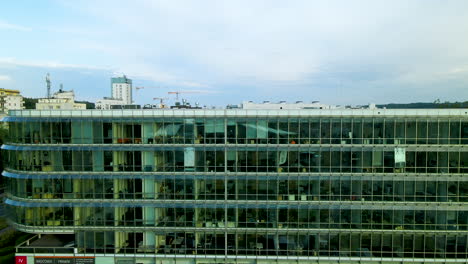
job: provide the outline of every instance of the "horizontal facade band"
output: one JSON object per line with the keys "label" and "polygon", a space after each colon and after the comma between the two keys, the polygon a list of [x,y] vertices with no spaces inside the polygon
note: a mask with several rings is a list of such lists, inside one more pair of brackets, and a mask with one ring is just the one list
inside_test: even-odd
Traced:
{"label": "horizontal facade band", "polygon": [[[284,256],[250,255],[242,255],[238,254],[230,255],[217,255],[197,254],[193,255],[189,254],[174,254],[172,253],[164,254],[138,253],[131,255],[137,258],[154,258],[160,260],[168,260],[172,262],[176,259],[179,261],[192,261],[195,259],[200,263],[225,263],[225,261],[230,261],[226,263],[240,263],[238,264],[251,263],[256,259],[256,263],[291,263],[318,263],[384,263],[388,264],[393,263],[449,263],[466,263],[468,260],[465,258],[419,258],[387,257],[342,257],[338,256],[334,257],[322,256],[311,256],[307,257],[290,255],[292,256]],[[114,254],[108,254],[96,254],[97,257],[110,256],[117,257],[128,258],[128,253]],[[33,254],[21,253],[21,255],[28,256]]]}
{"label": "horizontal facade band", "polygon": [[408,211],[421,210],[454,211],[468,211],[468,204],[456,202],[400,202],[384,201],[380,202],[376,201],[272,201],[266,200],[262,201],[246,200],[175,200],[133,199],[83,199],[79,200],[67,199],[42,199],[38,200],[13,197],[9,195],[4,204],[19,207],[28,207],[32,208],[37,207],[98,207],[121,208],[143,207],[154,208],[235,208],[246,209],[250,208],[261,209],[308,209],[371,210],[410,210]]}
{"label": "horizontal facade band", "polygon": [[288,110],[284,109],[276,110],[270,109],[266,110],[258,109],[152,109],[130,110],[109,110],[87,109],[85,110],[13,110],[9,111],[9,117],[3,119],[4,122],[11,122],[13,118],[20,119],[39,118],[37,119],[48,118],[69,118],[67,119],[84,118],[87,120],[94,118],[99,119],[105,118],[116,119],[132,119],[136,118],[149,119],[153,118],[188,117],[215,117],[219,118],[228,117],[239,117],[243,118],[254,117],[311,117],[311,116],[324,117],[391,117],[468,117],[468,109],[308,109]]}
{"label": "horizontal facade band", "polygon": [[25,179],[162,179],[178,179],[201,180],[209,179],[220,180],[295,180],[361,180],[384,181],[390,180],[413,181],[455,182],[468,181],[466,174],[443,173],[329,173],[325,172],[317,173],[313,173],[309,172],[305,173],[293,173],[283,172],[279,173],[235,172],[143,172],[85,172],[73,171],[67,172],[63,171],[55,172],[27,171],[20,171],[8,169],[2,172],[2,175],[8,178]]}
{"label": "horizontal facade band", "polygon": [[264,151],[268,150],[275,151],[318,151],[322,150],[347,151],[393,151],[397,148],[403,148],[407,151],[422,151],[445,152],[468,152],[468,145],[461,144],[447,145],[436,145],[382,144],[4,144],[0,149],[18,151],[74,151],[154,151],[177,150],[183,150],[188,147],[197,150],[255,151]]}
{"label": "horizontal facade band", "polygon": [[15,228],[23,232],[47,234],[55,234],[74,233],[77,231],[110,231],[133,232],[153,232],[157,235],[164,235],[169,233],[180,232],[208,233],[213,234],[236,233],[259,234],[286,234],[290,235],[299,234],[341,234],[345,233],[350,234],[423,234],[446,235],[457,235],[464,236],[468,235],[468,230],[410,230],[388,229],[378,230],[380,229],[348,229],[304,228],[240,228],[220,227],[216,228],[196,227],[166,227],[144,226],[58,226],[52,228],[47,226],[40,227],[36,226],[30,226],[16,223],[12,223]]}

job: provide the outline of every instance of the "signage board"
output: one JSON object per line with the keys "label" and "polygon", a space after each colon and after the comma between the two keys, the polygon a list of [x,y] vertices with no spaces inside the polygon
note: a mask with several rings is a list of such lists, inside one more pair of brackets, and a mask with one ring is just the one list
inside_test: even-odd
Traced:
{"label": "signage board", "polygon": [[95,258],[93,257],[35,257],[34,260],[34,264],[95,264]]}

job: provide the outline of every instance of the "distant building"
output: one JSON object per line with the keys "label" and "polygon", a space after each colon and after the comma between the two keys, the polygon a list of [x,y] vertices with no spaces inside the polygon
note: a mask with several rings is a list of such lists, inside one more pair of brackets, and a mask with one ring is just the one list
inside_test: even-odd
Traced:
{"label": "distant building", "polygon": [[123,75],[122,77],[115,77],[111,78],[111,97],[104,97],[103,99],[96,102],[96,109],[112,109],[119,106],[131,105],[133,101],[132,96],[132,80]]}
{"label": "distant building", "polygon": [[56,93],[50,98],[42,98],[38,99],[38,103],[36,103],[36,109],[43,110],[64,109],[62,110],[82,109],[86,109],[86,104],[82,103],[75,103],[75,96],[73,91],[66,91],[60,90]]}
{"label": "distant building", "polygon": [[306,103],[302,101],[297,101],[294,103],[288,103],[285,101],[281,101],[277,103],[272,102],[268,101],[264,101],[263,103],[255,103],[251,101],[244,101],[242,104],[242,109],[258,109],[256,110],[264,109],[268,110],[281,109],[293,110],[298,109],[334,109],[339,108],[338,106],[322,104],[317,101],[314,101],[310,103]]}
{"label": "distant building", "polygon": [[110,98],[108,97],[103,97],[105,98],[97,101],[96,102],[96,109],[112,109],[113,106],[122,105],[123,105],[123,101],[119,99]]}
{"label": "distant building", "polygon": [[19,109],[24,109],[24,102],[23,98],[20,94],[20,92],[21,91],[8,89],[0,88],[0,112],[5,113],[9,112],[8,111],[8,110]]}
{"label": "distant building", "polygon": [[127,78],[124,74],[122,77],[115,77],[111,78],[111,80],[112,98],[117,99],[123,100],[123,104],[127,105],[132,104],[133,100],[132,99],[132,80]]}

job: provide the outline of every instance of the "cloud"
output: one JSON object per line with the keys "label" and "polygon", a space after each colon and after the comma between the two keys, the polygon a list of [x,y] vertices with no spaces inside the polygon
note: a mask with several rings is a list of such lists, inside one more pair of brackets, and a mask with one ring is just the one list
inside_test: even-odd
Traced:
{"label": "cloud", "polygon": [[189,87],[202,88],[206,88],[210,87],[208,85],[195,82],[185,81],[184,81],[180,83],[182,86]]}
{"label": "cloud", "polygon": [[0,29],[12,30],[21,31],[32,31],[32,28],[27,27],[19,25],[12,24],[2,21],[0,21]]}
{"label": "cloud", "polygon": [[208,85],[196,82],[186,80],[182,78],[158,69],[151,65],[135,64],[136,65],[126,64],[118,69],[115,67],[104,67],[91,65],[69,64],[59,62],[43,61],[28,61],[18,60],[14,58],[0,58],[0,67],[33,67],[55,69],[61,69],[84,70],[89,74],[89,71],[107,71],[112,72],[113,75],[121,75],[125,74],[132,78],[134,78],[152,81],[158,83],[162,83],[173,86],[204,88],[210,87]]}
{"label": "cloud", "polygon": [[[104,0],[94,4],[79,4],[81,10],[115,26],[123,35],[130,34],[139,41],[112,41],[120,46],[133,56],[124,60],[138,65],[142,60],[164,70],[155,71],[160,74],[168,71],[166,65],[175,63],[185,71],[203,69],[202,75],[193,76],[194,82],[210,82],[239,83],[301,83],[324,68],[345,64],[357,67],[379,63],[410,65],[415,69],[425,64],[432,64],[449,57],[467,57],[467,47],[451,48],[458,43],[467,43],[466,33],[467,17],[460,11],[464,4],[451,3],[450,6],[437,4],[428,5],[423,1],[395,1],[388,5],[378,1],[362,1],[358,4],[341,1],[320,2],[312,1],[275,2],[265,1],[209,1],[195,4],[175,1],[135,1],[130,4],[123,2],[116,5]],[[125,20],[112,14],[123,12],[127,15]],[[169,63],[163,60],[167,57],[171,59]],[[179,75],[170,71],[173,76]]]}
{"label": "cloud", "polygon": [[[396,0],[390,2],[370,0],[351,1],[341,0],[317,1],[279,1],[257,0],[222,1],[210,0],[198,2],[182,1],[136,0],[131,2],[110,0],[81,0],[77,1],[52,1],[65,15],[34,25],[34,30],[42,33],[25,40],[12,40],[11,47],[5,48],[11,56],[28,60],[0,59],[0,65],[86,70],[92,71],[102,69],[124,73],[133,79],[135,86],[168,87],[172,90],[209,89],[216,87],[229,100],[240,101],[246,97],[258,95],[258,99],[273,94],[295,97],[297,101],[307,97],[323,101],[324,96],[331,103],[341,100],[362,102],[363,95],[377,100],[387,100],[387,95],[392,94],[396,98],[408,98],[418,94],[417,88],[433,86],[444,87],[444,93],[459,97],[468,96],[468,92],[453,88],[455,83],[467,85],[468,39],[468,18],[464,12],[468,7],[468,1],[437,2]],[[114,14],[126,14],[124,19]]]}
{"label": "cloud", "polygon": [[[193,82],[205,82],[214,79],[230,81],[241,79],[277,82],[298,81],[315,72],[320,64],[318,53],[294,34],[308,30],[306,26],[310,15],[306,12],[296,13],[295,6],[285,6],[287,15],[303,17],[298,20],[284,17],[282,4],[256,3],[245,2],[234,4],[229,2],[201,4],[181,4],[159,1],[138,1],[131,4],[121,3],[117,5],[103,1],[90,5],[80,5],[75,8],[80,8],[119,28],[120,32],[131,34],[138,42],[124,41],[114,41],[108,45],[91,45],[98,48],[121,45],[118,55],[122,57],[131,54],[130,58],[124,58],[126,64],[140,64],[143,58],[145,62],[152,61],[154,66],[164,69],[156,71],[165,78],[163,73],[169,71],[164,66],[170,58],[169,64],[178,63],[182,71],[203,69],[205,76],[193,76]],[[123,21],[108,13],[109,8],[112,14],[125,11],[127,20]],[[180,76],[176,72],[171,76]]]}
{"label": "cloud", "polygon": [[170,86],[175,88],[179,87],[200,88],[208,88],[209,85],[193,81],[186,77],[176,74],[171,73],[165,70],[160,69],[157,65],[151,65],[143,63],[137,63],[131,64],[127,63],[122,66],[117,70],[112,73],[115,75],[121,75],[125,74],[132,78],[140,79],[144,80],[151,81],[157,84],[164,84],[164,86]]}
{"label": "cloud", "polygon": [[461,65],[463,66],[456,67],[449,70],[448,73],[449,74],[453,75],[458,74],[467,74],[468,72],[468,65]]}
{"label": "cloud", "polygon": [[66,69],[64,68],[73,69],[77,69],[100,70],[111,70],[111,67],[102,67],[89,65],[67,64],[62,63],[58,62],[46,61],[28,61],[18,60],[14,58],[0,58],[0,66],[19,66],[28,67],[51,68],[59,68]]}
{"label": "cloud", "polygon": [[11,79],[11,77],[7,75],[0,75],[0,81],[10,81]]}

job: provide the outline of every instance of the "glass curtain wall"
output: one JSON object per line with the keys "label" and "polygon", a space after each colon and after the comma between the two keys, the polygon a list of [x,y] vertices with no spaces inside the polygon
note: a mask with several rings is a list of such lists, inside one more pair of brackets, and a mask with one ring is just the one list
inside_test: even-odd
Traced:
{"label": "glass curtain wall", "polygon": [[[468,172],[468,152],[464,146],[468,141],[468,119],[460,117],[334,117],[330,116],[290,117],[210,117],[195,116],[186,118],[153,117],[149,118],[58,118],[23,118],[9,124],[10,134],[9,142],[3,148],[8,164],[5,174],[9,193],[6,202],[14,220],[23,229],[74,231],[79,253],[129,253],[282,256],[303,256],[439,258],[466,258],[468,233],[468,182],[464,174]],[[93,227],[94,231],[82,231],[87,227]]]}

